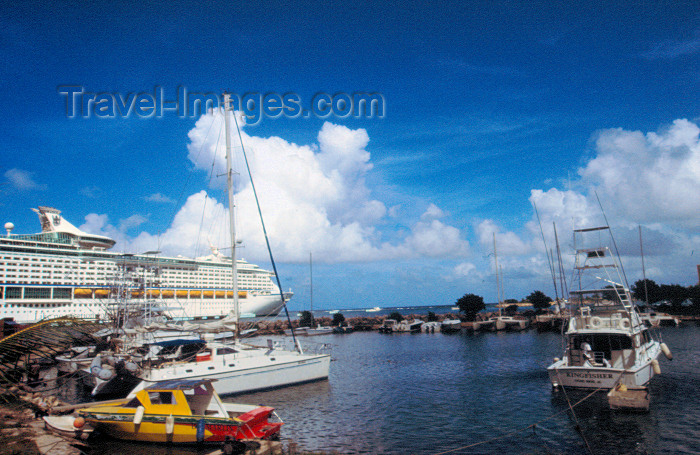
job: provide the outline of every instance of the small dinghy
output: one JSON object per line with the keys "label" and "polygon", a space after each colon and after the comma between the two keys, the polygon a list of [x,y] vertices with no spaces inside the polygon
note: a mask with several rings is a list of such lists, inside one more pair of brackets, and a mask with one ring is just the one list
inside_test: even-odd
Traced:
{"label": "small dinghy", "polygon": [[51,415],[49,416],[44,416],[45,427],[50,430],[63,436],[84,440],[88,438],[90,434],[94,431],[94,427],[86,423],[84,418],[71,415]]}
{"label": "small dinghy", "polygon": [[623,384],[620,384],[610,390],[607,396],[610,408],[614,410],[645,411],[649,410],[650,401],[648,388],[640,386],[627,386]]}

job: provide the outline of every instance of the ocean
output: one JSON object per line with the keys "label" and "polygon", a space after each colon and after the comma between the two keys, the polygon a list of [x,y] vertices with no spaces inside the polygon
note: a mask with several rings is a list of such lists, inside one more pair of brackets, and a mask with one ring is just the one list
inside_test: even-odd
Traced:
{"label": "ocean", "polygon": [[[649,413],[628,413],[609,410],[604,392],[597,394],[576,406],[572,415],[568,404],[586,398],[587,392],[568,393],[552,390],[546,370],[553,358],[562,354],[562,335],[555,333],[538,333],[533,330],[518,333],[432,334],[384,334],[365,332],[302,338],[303,343],[326,343],[332,345],[332,360],[329,380],[275,390],[228,397],[224,401],[271,405],[286,423],[282,429],[282,442],[295,443],[299,450],[349,454],[616,454],[661,454],[700,453],[700,332],[700,327],[694,325],[660,329],[659,333],[674,353],[674,361],[660,359],[662,374],[654,378],[650,386],[652,399]],[[111,442],[93,453],[187,453],[197,452],[172,448],[155,450],[150,446]],[[403,314],[417,313],[413,307],[400,310]],[[340,310],[348,318],[353,314]]]}

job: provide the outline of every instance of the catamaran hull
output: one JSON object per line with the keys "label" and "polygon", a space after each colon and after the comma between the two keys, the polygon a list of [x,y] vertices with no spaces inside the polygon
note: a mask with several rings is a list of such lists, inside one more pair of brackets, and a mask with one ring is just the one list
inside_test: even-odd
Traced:
{"label": "catamaran hull", "polygon": [[228,395],[281,387],[329,378],[330,355],[326,354],[320,355],[309,355],[302,358],[284,362],[277,362],[273,354],[270,358],[268,365],[247,367],[211,374],[196,368],[183,367],[181,371],[174,371],[162,372],[155,370],[134,390],[142,388],[153,382],[175,379],[216,379],[216,391],[221,395]]}

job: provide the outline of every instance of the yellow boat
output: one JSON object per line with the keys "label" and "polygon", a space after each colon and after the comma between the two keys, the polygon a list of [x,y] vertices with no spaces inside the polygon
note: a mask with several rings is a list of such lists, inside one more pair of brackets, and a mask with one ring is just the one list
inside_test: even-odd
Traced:
{"label": "yellow boat", "polygon": [[278,437],[282,422],[272,422],[268,420],[275,410],[271,407],[225,403],[221,401],[212,384],[213,380],[176,380],[157,382],[139,391],[125,399],[99,404],[79,410],[79,415],[87,424],[115,438],[134,441],[184,444],[191,443],[221,443],[227,436],[233,439],[273,439]]}

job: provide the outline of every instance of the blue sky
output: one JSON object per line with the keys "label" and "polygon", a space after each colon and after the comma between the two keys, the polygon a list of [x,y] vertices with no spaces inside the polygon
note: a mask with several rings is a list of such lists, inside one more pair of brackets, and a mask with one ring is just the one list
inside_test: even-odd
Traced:
{"label": "blue sky", "polygon": [[[135,252],[157,247],[170,254],[206,254],[207,236],[224,248],[226,240],[201,227],[223,218],[221,179],[209,171],[222,165],[221,149],[207,132],[220,130],[220,117],[181,117],[169,112],[160,117],[68,118],[59,86],[82,86],[86,92],[121,94],[149,92],[160,86],[172,99],[180,86],[194,92],[296,93],[305,105],[318,93],[380,92],[386,102],[384,118],[266,118],[243,129],[246,146],[255,157],[254,176],[264,195],[262,205],[273,239],[283,285],[297,292],[291,308],[308,305],[308,252],[314,252],[314,307],[338,308],[451,303],[468,291],[492,301],[496,298],[491,238],[496,231],[506,297],[522,298],[537,288],[554,296],[531,203],[536,201],[549,239],[552,221],[556,221],[560,237],[570,238],[571,223],[591,222],[597,191],[620,240],[629,247],[623,258],[631,280],[641,278],[636,226],[643,225],[648,276],[660,283],[695,284],[700,242],[700,146],[698,142],[700,63],[700,2],[374,2],[365,5],[346,2],[118,2],[25,2],[4,5],[0,21],[2,135],[0,139],[0,213],[22,233],[38,231],[37,218],[28,208],[46,204],[61,209],[68,220],[88,231],[117,237],[119,250]],[[244,235],[244,258],[268,268],[257,223],[249,209],[249,187],[241,180],[238,228]]]}

